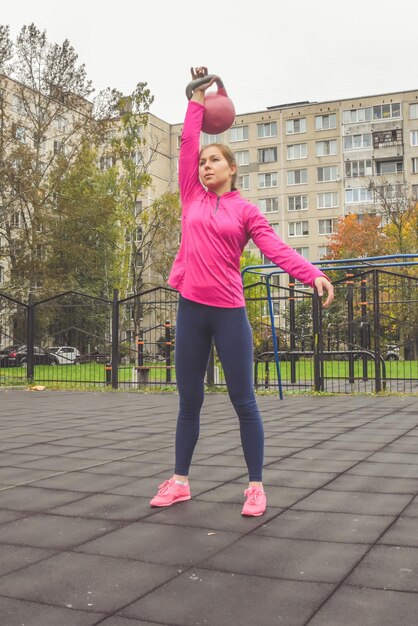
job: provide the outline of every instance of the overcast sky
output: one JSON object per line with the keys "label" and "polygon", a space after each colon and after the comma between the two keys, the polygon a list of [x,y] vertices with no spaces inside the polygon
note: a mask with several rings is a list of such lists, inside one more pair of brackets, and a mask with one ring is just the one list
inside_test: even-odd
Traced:
{"label": "overcast sky", "polygon": [[10,25],[13,39],[24,24],[35,23],[38,28],[46,30],[49,41],[61,43],[66,37],[74,47],[96,90],[113,87],[127,94],[141,81],[146,82],[155,99],[150,111],[170,123],[181,122],[187,102],[184,91],[190,79],[190,65],[207,65],[210,72],[221,76],[238,113],[258,111],[277,104],[306,100],[320,101],[418,89],[418,2],[414,0],[349,0],[345,2],[326,0],[287,2],[283,8],[281,0],[206,0],[202,2],[190,0],[125,0],[111,3],[107,0],[71,0],[67,2],[52,0],[9,0],[1,9],[1,23]]}

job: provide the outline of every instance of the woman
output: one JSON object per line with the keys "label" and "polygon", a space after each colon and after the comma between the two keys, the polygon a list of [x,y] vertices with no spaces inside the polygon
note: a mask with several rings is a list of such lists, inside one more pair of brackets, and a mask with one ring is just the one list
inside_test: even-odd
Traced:
{"label": "woman", "polygon": [[[269,259],[297,279],[317,289],[320,296],[327,291],[326,308],[333,300],[333,287],[322,272],[280,240],[260,210],[242,197],[236,188],[237,166],[234,156],[226,146],[219,144],[208,145],[198,152],[206,89],[213,83],[213,79],[194,90],[188,106],[183,128],[179,162],[179,182],[182,205],[182,241],[169,278],[169,284],[180,292],[176,331],[175,368],[180,399],[176,435],[174,476],[160,485],[157,495],[151,501],[151,506],[162,507],[191,499],[188,476],[193,453],[199,434],[200,411],[204,396],[204,379],[213,338],[224,372],[230,398],[239,418],[242,447],[249,474],[249,485],[245,492],[246,498],[241,515],[260,516],[266,511],[266,497],[262,482],[264,443],[263,425],[254,394],[252,374],[253,360],[252,335],[246,312],[240,268],[240,257],[250,237]],[[207,75],[207,68],[199,67],[192,71],[193,79]]]}

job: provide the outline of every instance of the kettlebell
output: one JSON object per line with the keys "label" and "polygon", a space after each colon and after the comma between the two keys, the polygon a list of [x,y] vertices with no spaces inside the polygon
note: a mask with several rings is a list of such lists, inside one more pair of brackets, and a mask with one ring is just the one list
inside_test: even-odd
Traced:
{"label": "kettlebell", "polygon": [[202,125],[202,132],[213,135],[224,132],[233,125],[235,117],[235,110],[233,102],[228,96],[222,80],[217,76],[212,74],[197,78],[189,83],[186,88],[186,97],[190,100],[194,89],[206,83],[214,78],[217,85],[217,92],[207,92],[205,95],[205,108]]}

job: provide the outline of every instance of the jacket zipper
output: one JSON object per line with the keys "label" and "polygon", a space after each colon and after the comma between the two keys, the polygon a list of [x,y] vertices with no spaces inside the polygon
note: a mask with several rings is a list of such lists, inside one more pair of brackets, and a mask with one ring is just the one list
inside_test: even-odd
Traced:
{"label": "jacket zipper", "polygon": [[219,207],[220,200],[220,196],[217,196],[217,200],[215,209],[214,213],[216,214],[217,211]]}

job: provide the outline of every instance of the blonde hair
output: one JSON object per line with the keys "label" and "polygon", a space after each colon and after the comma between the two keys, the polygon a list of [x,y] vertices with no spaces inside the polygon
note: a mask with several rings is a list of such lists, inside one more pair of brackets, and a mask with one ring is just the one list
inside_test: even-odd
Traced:
{"label": "blonde hair", "polygon": [[203,152],[210,147],[215,147],[219,149],[219,150],[230,166],[235,166],[236,169],[234,173],[231,178],[231,191],[237,190],[238,166],[234,153],[224,144],[218,143],[212,143],[201,148],[199,156],[199,160],[201,157]]}

